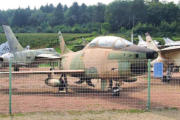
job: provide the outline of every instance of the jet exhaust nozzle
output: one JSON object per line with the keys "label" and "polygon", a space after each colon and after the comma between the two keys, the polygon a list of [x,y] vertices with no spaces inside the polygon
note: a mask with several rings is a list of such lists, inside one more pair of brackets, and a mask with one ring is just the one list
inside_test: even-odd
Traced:
{"label": "jet exhaust nozzle", "polygon": [[146,58],[149,59],[154,59],[158,57],[158,53],[155,51],[151,51],[146,53]]}

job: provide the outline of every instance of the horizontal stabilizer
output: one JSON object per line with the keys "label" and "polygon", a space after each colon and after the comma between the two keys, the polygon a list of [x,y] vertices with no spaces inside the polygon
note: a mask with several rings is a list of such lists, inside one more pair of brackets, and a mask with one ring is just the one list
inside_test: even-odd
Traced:
{"label": "horizontal stabilizer", "polygon": [[60,59],[60,56],[56,56],[52,54],[40,54],[35,57],[37,61],[38,60],[56,60]]}

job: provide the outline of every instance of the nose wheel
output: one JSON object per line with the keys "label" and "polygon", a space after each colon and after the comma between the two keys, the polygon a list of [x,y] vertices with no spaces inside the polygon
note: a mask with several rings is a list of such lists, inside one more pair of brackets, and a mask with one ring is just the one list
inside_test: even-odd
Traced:
{"label": "nose wheel", "polygon": [[119,96],[120,94],[120,87],[113,87],[112,90],[112,95],[115,96]]}
{"label": "nose wheel", "polygon": [[123,89],[120,87],[120,83],[118,81],[115,85],[115,87],[112,87],[112,95],[115,96],[119,96],[120,95],[120,91]]}
{"label": "nose wheel", "polygon": [[66,74],[62,74],[60,78],[59,79],[59,80],[61,84],[59,86],[59,92],[61,92],[65,91],[65,93],[68,93],[68,85],[67,78]]}

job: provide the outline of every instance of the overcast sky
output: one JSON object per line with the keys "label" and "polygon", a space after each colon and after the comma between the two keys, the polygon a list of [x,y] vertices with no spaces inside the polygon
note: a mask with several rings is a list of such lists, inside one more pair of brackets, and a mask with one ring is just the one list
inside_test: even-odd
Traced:
{"label": "overcast sky", "polygon": [[[1,1],[0,5],[0,9],[3,10],[12,9],[16,9],[20,7],[21,8],[27,8],[29,5],[32,10],[34,7],[38,8],[42,5],[51,4],[51,3],[55,6],[59,3],[63,4],[64,5],[66,4],[67,6],[71,6],[73,2],[78,2],[79,6],[80,5],[83,3],[85,3],[87,5],[93,5],[98,3],[99,2],[106,4],[110,3],[111,2],[115,0],[3,0],[3,2]],[[172,1],[176,3],[178,3],[178,1],[180,1],[180,0],[161,0],[162,1]]]}

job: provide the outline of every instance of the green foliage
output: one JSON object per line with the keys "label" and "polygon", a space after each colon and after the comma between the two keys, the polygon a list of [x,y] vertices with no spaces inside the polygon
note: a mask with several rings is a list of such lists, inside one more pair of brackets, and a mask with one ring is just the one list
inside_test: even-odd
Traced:
{"label": "green foliage", "polygon": [[57,7],[54,12],[53,14],[54,14],[52,17],[51,21],[50,19],[50,24],[53,26],[58,25],[62,25],[64,22],[64,13],[63,6],[59,3],[57,6]]}
{"label": "green foliage", "polygon": [[154,26],[151,24],[146,24],[138,23],[134,28],[134,32],[138,34],[143,34],[147,32],[151,33],[155,33],[158,32],[158,29]]}
{"label": "green foliage", "polygon": [[[63,6],[60,2],[56,7],[51,4],[39,7],[41,9],[33,9],[27,8],[23,9],[19,8],[14,10],[0,11],[0,24],[7,24],[11,25],[16,33],[34,33],[39,32],[43,33],[45,32],[52,33],[56,32],[60,30],[64,33],[64,32],[69,33],[89,33],[106,34],[110,32],[120,32],[125,34],[129,34],[129,32],[134,26],[135,28],[134,34],[141,34],[146,32],[150,32],[154,35],[161,35],[159,36],[167,35],[169,36],[180,35],[180,6],[179,8],[180,2],[176,5],[172,2],[168,3],[158,2],[159,1],[153,2],[147,2],[144,0],[116,0],[111,3],[107,5],[100,3],[94,5],[88,6],[84,4],[80,5],[75,1],[71,7]],[[0,32],[2,32],[2,29],[0,29]]]}
{"label": "green foliage", "polygon": [[111,27],[109,23],[106,22],[102,24],[101,27],[101,33],[104,35],[108,33],[109,33]]}
{"label": "green foliage", "polygon": [[[51,48],[51,47],[55,48],[59,53],[60,51],[59,46],[59,42],[57,32],[56,34],[54,33],[17,33],[19,34],[15,34],[18,40],[23,47],[27,47],[25,46],[30,45],[31,49],[35,49],[47,47]],[[76,49],[75,46],[78,45],[82,44],[82,37],[86,39],[87,37],[89,42],[90,41],[89,38],[91,38],[92,34],[74,34],[64,33],[63,36],[65,41],[68,46],[69,47],[73,50],[78,50],[80,49]],[[4,34],[0,34],[0,44],[6,41],[7,41]]]}

